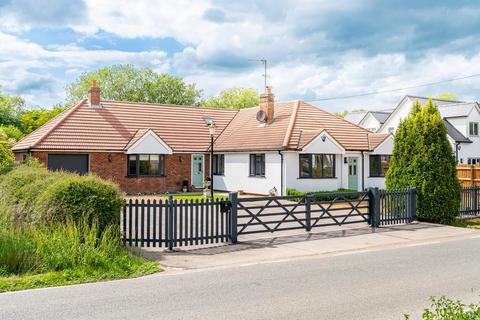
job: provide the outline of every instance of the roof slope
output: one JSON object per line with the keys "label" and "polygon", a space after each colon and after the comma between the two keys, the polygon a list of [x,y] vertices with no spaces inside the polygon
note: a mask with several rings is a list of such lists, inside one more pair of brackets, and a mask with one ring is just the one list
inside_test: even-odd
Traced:
{"label": "roof slope", "polygon": [[468,138],[466,137],[457,129],[446,119],[443,119],[443,121],[445,125],[447,133],[455,142],[467,143],[471,143],[472,141]]}
{"label": "roof slope", "polygon": [[187,151],[196,152],[205,151],[209,147],[210,139],[209,131],[204,119],[208,117],[214,120],[219,133],[226,127],[238,111],[229,109],[212,109],[184,106],[162,105],[106,101],[101,102],[103,107],[99,109],[90,108],[86,101],[82,101],[79,105],[62,114],[15,145],[14,150],[28,149],[67,150],[90,150],[123,151],[128,144],[146,130],[150,128],[175,151]]}
{"label": "roof slope", "polygon": [[391,113],[391,110],[390,112],[384,111],[370,111],[370,112],[375,119],[381,124],[383,124],[387,118],[388,118]]}
{"label": "roof slope", "polygon": [[[331,136],[347,150],[370,150],[368,136],[377,135],[348,121],[337,117],[330,113],[300,100],[298,108],[294,107],[296,102],[291,102],[275,104],[275,120],[267,124],[260,124],[256,119],[256,114],[260,108],[241,109],[230,124],[216,141],[215,149],[219,151],[246,151],[279,150],[289,149],[294,150],[303,148],[306,144],[317,136],[322,130],[326,130]],[[292,125],[290,137],[285,139],[289,132],[288,127]],[[293,117],[295,121],[290,121]],[[284,145],[284,140],[288,141]]]}
{"label": "roof slope", "polygon": [[466,102],[464,103],[451,103],[444,105],[439,105],[439,111],[442,117],[442,118],[463,117],[467,117],[471,112],[477,105],[477,103],[475,102]]}

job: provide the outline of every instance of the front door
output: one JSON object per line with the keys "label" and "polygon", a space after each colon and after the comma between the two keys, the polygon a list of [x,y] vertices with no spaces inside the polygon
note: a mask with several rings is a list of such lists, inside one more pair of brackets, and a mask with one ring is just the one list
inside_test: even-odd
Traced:
{"label": "front door", "polygon": [[200,154],[193,154],[192,157],[192,168],[191,173],[192,177],[192,185],[197,188],[203,188],[204,186],[204,155]]}
{"label": "front door", "polygon": [[358,190],[358,173],[357,175],[358,169],[357,171],[358,164],[357,166],[358,158],[356,157],[349,157],[347,158],[348,166],[348,188],[354,190]]}

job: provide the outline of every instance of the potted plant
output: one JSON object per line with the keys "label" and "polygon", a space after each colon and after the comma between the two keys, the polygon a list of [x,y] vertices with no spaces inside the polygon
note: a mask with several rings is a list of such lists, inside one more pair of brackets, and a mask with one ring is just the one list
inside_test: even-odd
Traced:
{"label": "potted plant", "polygon": [[187,179],[183,179],[182,182],[182,191],[184,192],[188,192],[189,182],[189,180]]}

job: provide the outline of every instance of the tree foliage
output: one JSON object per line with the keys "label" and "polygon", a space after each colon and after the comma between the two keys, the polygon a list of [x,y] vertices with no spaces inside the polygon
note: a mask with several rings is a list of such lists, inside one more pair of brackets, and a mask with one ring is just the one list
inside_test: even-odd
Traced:
{"label": "tree foliage", "polygon": [[0,141],[0,169],[3,169],[13,164],[15,157],[11,149],[10,143],[6,141]]}
{"label": "tree foliage", "polygon": [[212,96],[201,103],[202,106],[213,108],[226,108],[237,109],[254,107],[259,105],[259,93],[255,89],[251,88],[245,88],[233,87],[222,91],[216,96]]}
{"label": "tree foliage", "polygon": [[447,223],[452,221],[458,213],[460,201],[460,186],[456,174],[456,163],[451,146],[447,139],[446,129],[436,106],[430,98],[425,107],[421,106],[420,102],[416,101],[408,117],[402,121],[396,132],[392,157],[389,169],[386,176],[387,189],[393,189],[415,187],[417,191],[417,214],[420,219],[427,221],[441,223]]}
{"label": "tree foliage", "polygon": [[25,101],[20,97],[16,96],[12,96],[0,93],[0,125],[19,125],[19,116],[23,111],[25,107]]}
{"label": "tree foliage", "polygon": [[435,98],[445,100],[459,101],[459,96],[453,93],[447,92],[445,92],[440,94]]}
{"label": "tree foliage", "polygon": [[173,76],[166,74],[160,74],[148,68],[140,68],[130,64],[125,65],[114,65],[83,74],[74,82],[66,87],[68,104],[77,102],[86,96],[93,79],[97,80],[97,84],[101,89],[101,95],[103,99],[121,101],[142,102],[168,104],[191,105],[197,104],[203,92],[197,89],[195,84],[187,84],[182,78]]}
{"label": "tree foliage", "polygon": [[62,106],[57,106],[52,109],[47,109],[43,108],[39,109],[34,109],[23,112],[20,116],[20,123],[19,128],[24,134],[28,134],[49,121],[58,115],[66,109]]}

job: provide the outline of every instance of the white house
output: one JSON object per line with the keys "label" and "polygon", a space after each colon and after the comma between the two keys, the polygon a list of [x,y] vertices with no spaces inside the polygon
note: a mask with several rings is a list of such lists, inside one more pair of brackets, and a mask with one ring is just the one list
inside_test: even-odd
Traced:
{"label": "white house", "polygon": [[[448,138],[451,144],[459,163],[480,163],[480,139],[479,134],[480,112],[480,105],[476,102],[465,102],[437,99],[432,100],[438,107],[441,115],[446,126]],[[379,128],[376,132],[383,133],[394,133],[399,126],[400,120],[408,116],[414,102],[418,99],[424,106],[429,98],[424,97],[412,96],[406,95]]]}
{"label": "white house", "polygon": [[240,110],[218,138],[215,143],[214,185],[216,189],[232,191],[241,191],[260,194],[274,193],[285,195],[287,189],[295,189],[303,191],[336,190],[341,188],[360,190],[370,187],[385,187],[385,175],[393,148],[393,140],[390,134],[373,133],[303,101],[295,101],[275,104],[273,95],[269,92],[261,97],[260,107]]}

